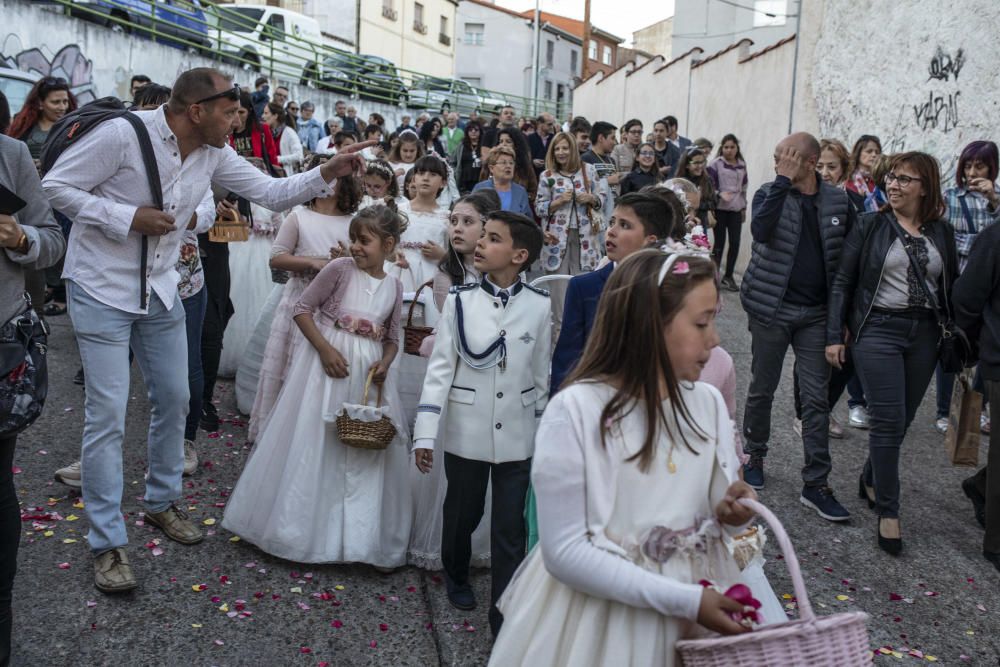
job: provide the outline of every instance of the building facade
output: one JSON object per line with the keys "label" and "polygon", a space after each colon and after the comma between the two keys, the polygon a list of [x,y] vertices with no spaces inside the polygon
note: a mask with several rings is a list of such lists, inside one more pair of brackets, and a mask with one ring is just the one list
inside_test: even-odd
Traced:
{"label": "building facade", "polygon": [[670,53],[665,55],[675,58],[695,47],[701,48],[707,53],[713,53],[743,39],[750,39],[756,44],[771,44],[795,34],[800,0],[745,0],[738,3],[715,0],[685,0],[676,3]]}
{"label": "building facade", "polygon": [[633,32],[633,49],[654,55],[670,56],[672,49],[673,17],[669,17]]}
{"label": "building facade", "polygon": [[[358,50],[360,54],[380,56],[387,59],[400,68],[417,71],[428,75],[449,78],[454,77],[455,45],[455,25],[458,0],[365,0],[358,2]],[[331,0],[324,0],[323,4],[332,4]]]}
{"label": "building facade", "polygon": [[534,115],[545,108],[563,118],[572,107],[572,89],[579,80],[581,71],[582,39],[542,19],[539,34],[538,106],[528,101],[532,94],[534,69],[532,43],[534,36],[534,19],[484,0],[462,0],[458,7],[457,22],[458,38],[455,61],[455,77],[466,81],[475,87],[503,93],[519,115]]}

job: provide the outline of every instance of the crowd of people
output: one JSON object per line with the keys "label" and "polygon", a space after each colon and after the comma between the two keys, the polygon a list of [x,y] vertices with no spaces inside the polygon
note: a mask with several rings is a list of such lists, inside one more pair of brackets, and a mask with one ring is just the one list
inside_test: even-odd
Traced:
{"label": "crowd of people", "polygon": [[[215,69],[185,71],[169,87],[136,76],[130,108],[138,123],[114,114],[69,141],[52,130],[78,107],[65,80],[42,78],[13,118],[0,97],[0,184],[25,205],[0,212],[2,342],[16,336],[18,317],[38,322],[69,312],[80,355],[86,407],[79,460],[56,471],[56,480],[82,490],[98,589],[110,595],[137,588],[122,511],[122,452],[131,364],[138,363],[152,403],[144,520],[181,544],[198,544],[204,535],[179,505],[183,476],[198,474],[197,433],[221,426],[214,393],[219,376],[235,378],[237,408],[248,416],[252,449],[226,507],[222,526],[268,553],[301,563],[365,563],[385,572],[406,565],[444,571],[449,601],[460,610],[476,608],[469,567],[489,566],[493,663],[592,664],[611,654],[625,662],[674,664],[674,643],[686,637],[748,632],[744,605],[720,592],[744,580],[762,604],[758,625],[786,620],[764,576],[731,556],[733,540],[754,544],[753,514],[742,502],[764,487],[773,403],[788,348],[794,349],[796,424],[805,451],[800,501],[829,522],[851,518],[827,482],[833,465],[828,439],[845,436],[832,410],[847,389],[850,427],[869,430],[868,458],[859,464],[858,493],[875,512],[874,544],[893,556],[903,551],[899,474],[902,443],[936,372],[939,430],[945,431],[955,368],[939,362],[940,341],[953,325],[978,343],[977,391],[1000,401],[1000,292],[998,152],[990,141],[974,141],[962,150],[955,175],[941,174],[935,158],[916,151],[884,156],[877,136],[860,136],[851,152],[838,140],[791,133],[774,147],[775,177],[753,194],[750,260],[738,285],[736,271],[749,202],[747,168],[736,135],[690,141],[669,114],[646,131],[641,121],[569,120],[561,127],[548,112],[527,120],[505,106],[489,124],[457,115],[408,117],[391,133],[377,112],[364,121],[343,101],[326,124],[262,76],[249,92]],[[0,432],[0,665],[9,653],[11,596],[19,532],[18,505],[10,473],[17,434]],[[737,412],[735,368],[715,329],[722,289],[738,292],[749,321],[753,358],[744,413]],[[1000,567],[1000,451],[993,447],[987,465],[961,485],[985,531],[983,556]],[[377,445],[359,446],[350,429],[381,433]],[[54,144],[62,153],[39,172]],[[147,143],[156,169],[141,157]]]}

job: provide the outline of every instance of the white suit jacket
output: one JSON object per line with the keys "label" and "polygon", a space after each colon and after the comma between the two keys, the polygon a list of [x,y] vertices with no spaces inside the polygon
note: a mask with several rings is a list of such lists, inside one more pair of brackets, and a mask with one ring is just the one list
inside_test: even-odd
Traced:
{"label": "white suit jacket", "polygon": [[[533,454],[535,429],[548,400],[548,380],[551,349],[550,304],[548,293],[519,282],[510,288],[511,293],[506,308],[485,281],[482,285],[454,286],[446,299],[435,335],[435,345],[429,361],[416,418],[414,440],[444,438],[444,451],[469,459],[497,463],[529,459]],[[505,363],[496,363],[501,351],[495,346],[502,334],[506,351]],[[472,357],[490,349],[497,348],[480,361]]]}

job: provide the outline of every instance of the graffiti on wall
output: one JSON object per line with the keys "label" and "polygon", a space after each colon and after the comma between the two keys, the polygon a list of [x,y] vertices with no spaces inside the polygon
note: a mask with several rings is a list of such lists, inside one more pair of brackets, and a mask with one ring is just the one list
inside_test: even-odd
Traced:
{"label": "graffiti on wall", "polygon": [[957,82],[961,70],[965,63],[964,52],[962,48],[958,49],[954,57],[946,52],[939,46],[929,65],[929,76],[927,82],[932,79],[948,81],[952,75]]}
{"label": "graffiti on wall", "polygon": [[[4,40],[0,55],[0,65],[10,68],[34,73],[40,76],[49,76],[66,79],[79,104],[84,104],[97,98],[93,77],[93,62],[87,58],[78,44],[68,44],[63,46],[53,55],[48,57],[42,48],[35,47],[26,49],[20,49],[20,39],[14,34],[9,34]],[[8,47],[15,44],[14,48]]]}

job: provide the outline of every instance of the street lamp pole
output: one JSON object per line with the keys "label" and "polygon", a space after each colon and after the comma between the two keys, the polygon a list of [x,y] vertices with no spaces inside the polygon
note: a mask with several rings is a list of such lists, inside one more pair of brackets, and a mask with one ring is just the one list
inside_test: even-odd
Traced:
{"label": "street lamp pole", "polygon": [[538,96],[540,49],[539,50],[540,32],[540,0],[536,0],[533,18],[533,58],[532,81],[531,91],[532,103],[532,116],[537,116],[538,112]]}

